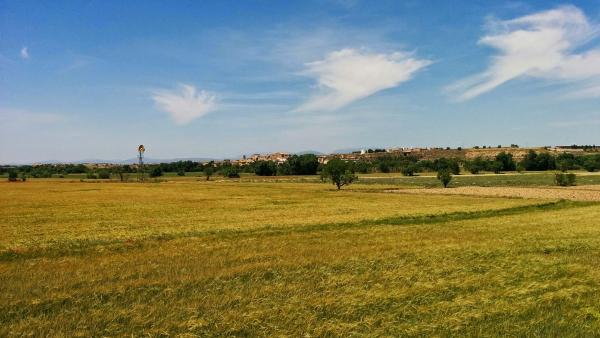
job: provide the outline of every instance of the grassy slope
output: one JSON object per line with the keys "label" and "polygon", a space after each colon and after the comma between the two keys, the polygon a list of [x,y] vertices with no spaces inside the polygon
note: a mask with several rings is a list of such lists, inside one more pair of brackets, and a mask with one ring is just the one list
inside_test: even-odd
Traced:
{"label": "grassy slope", "polygon": [[[123,231],[131,231],[119,245],[105,243],[86,251],[59,250],[50,255],[27,256],[20,253],[0,259],[0,336],[13,334],[60,335],[190,334],[201,335],[340,335],[361,334],[414,335],[486,335],[591,336],[600,334],[600,237],[600,206],[588,203],[560,202],[534,206],[530,201],[507,199],[417,196],[418,200],[360,191],[332,192],[322,185],[246,184],[162,184],[153,186],[108,184],[37,184],[0,186],[2,203],[15,203],[0,213],[4,233],[12,226],[22,229],[10,236],[23,243],[46,241],[41,253],[58,243],[47,242],[47,236],[63,235],[77,240],[82,231],[120,238]],[[170,203],[188,204],[195,196],[202,201],[195,209],[214,204],[238,223],[230,226],[225,219],[215,223],[221,231],[162,237],[150,237],[195,214],[170,208]],[[135,226],[135,218],[127,220],[134,230],[112,224],[128,213],[128,202],[151,214],[145,228]],[[251,215],[285,210],[266,228]],[[15,211],[14,206],[27,209],[26,214]],[[192,226],[205,227],[199,219]],[[312,215],[300,213],[308,207]],[[235,201],[235,209],[225,201]],[[28,218],[35,209],[36,219]]]}

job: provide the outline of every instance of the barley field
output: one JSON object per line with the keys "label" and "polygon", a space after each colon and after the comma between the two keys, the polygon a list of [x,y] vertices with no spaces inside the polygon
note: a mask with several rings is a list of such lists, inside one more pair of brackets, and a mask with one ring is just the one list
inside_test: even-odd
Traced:
{"label": "barley field", "polygon": [[329,184],[239,180],[206,181],[190,178],[151,183],[84,182],[54,179],[0,184],[0,336],[170,336],[193,337],[216,336],[499,336],[600,336],[600,204],[593,200],[558,199],[551,193],[533,198],[494,196],[439,194],[428,191],[390,191],[394,186],[383,184],[356,184],[338,192]]}

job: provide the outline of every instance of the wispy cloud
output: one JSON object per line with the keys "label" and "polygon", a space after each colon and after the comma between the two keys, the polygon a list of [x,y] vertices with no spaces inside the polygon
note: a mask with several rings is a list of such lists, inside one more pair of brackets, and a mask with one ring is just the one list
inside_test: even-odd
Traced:
{"label": "wispy cloud", "polygon": [[343,49],[328,54],[323,60],[308,63],[303,73],[308,76],[313,77],[318,81],[319,92],[295,110],[298,111],[331,111],[336,110],[355,101],[369,96],[379,91],[397,86],[411,79],[414,73],[430,64],[429,60],[415,58],[408,54],[396,52],[388,54],[379,54],[353,49]]}
{"label": "wispy cloud", "polygon": [[186,84],[181,84],[177,90],[167,91],[163,90],[155,92],[152,98],[160,109],[170,114],[175,123],[182,125],[186,124],[215,110],[216,106],[216,96],[203,90],[198,91],[195,86]]}
{"label": "wispy cloud", "polygon": [[576,50],[600,35],[600,26],[590,22],[579,8],[572,6],[564,6],[554,9],[540,12],[510,20],[496,20],[490,19],[487,26],[488,34],[478,40],[480,44],[489,46],[499,51],[492,58],[489,68],[483,72],[459,81],[446,88],[451,93],[455,94],[459,100],[467,100],[488,92],[511,80],[523,77],[529,77],[575,84],[579,86],[572,95],[579,96],[600,96],[600,48],[590,48],[577,54]]}
{"label": "wispy cloud", "polygon": [[72,54],[68,58],[69,63],[59,69],[58,71],[63,73],[78,70],[92,65],[101,61],[99,58],[87,55],[79,54],[74,54],[70,53]]}
{"label": "wispy cloud", "polygon": [[20,51],[20,57],[24,59],[30,59],[30,55],[28,49],[28,47],[23,47]]}

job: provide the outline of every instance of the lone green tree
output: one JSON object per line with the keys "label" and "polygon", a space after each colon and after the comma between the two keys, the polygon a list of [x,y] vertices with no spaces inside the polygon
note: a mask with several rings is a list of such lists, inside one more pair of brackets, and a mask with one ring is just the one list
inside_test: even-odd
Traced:
{"label": "lone green tree", "polygon": [[440,180],[445,189],[448,185],[452,179],[452,174],[449,169],[442,169],[438,171],[437,175],[437,179]]}
{"label": "lone green tree", "polygon": [[351,184],[353,182],[358,179],[351,167],[348,163],[340,159],[332,159],[323,167],[322,176],[332,181],[333,184],[336,185],[337,189],[340,190],[342,186]]}

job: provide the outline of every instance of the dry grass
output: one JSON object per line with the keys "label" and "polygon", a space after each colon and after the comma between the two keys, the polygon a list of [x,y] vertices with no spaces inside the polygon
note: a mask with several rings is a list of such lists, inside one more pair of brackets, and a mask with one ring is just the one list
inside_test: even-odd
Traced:
{"label": "dry grass", "polygon": [[[600,205],[567,201],[538,208],[533,200],[448,196],[391,194],[358,190],[334,192],[324,185],[197,183],[148,185],[38,183],[29,185],[1,185],[3,208],[0,216],[3,232],[18,226],[18,231],[8,231],[12,239],[2,239],[5,249],[15,240],[21,243],[43,242],[51,251],[53,236],[78,239],[82,232],[95,238],[136,237],[136,241],[114,248],[108,243],[78,254],[67,251],[51,256],[6,256],[0,263],[0,336],[122,336],[126,335],[215,336],[346,336],[350,335],[473,336],[600,336],[600,232]],[[175,225],[188,229],[176,236],[161,240],[149,234],[162,233]],[[144,228],[135,219],[148,214]],[[327,226],[332,219],[346,224]],[[274,231],[267,224],[277,225],[283,231]],[[214,217],[209,225],[202,223],[208,216]],[[191,234],[185,231],[197,228],[202,232]],[[213,226],[222,231],[205,232]],[[270,215],[268,224],[260,215]],[[430,219],[426,214],[439,214]]]}
{"label": "dry grass", "polygon": [[425,189],[398,189],[388,190],[389,192],[419,194],[450,195],[484,196],[497,197],[537,198],[538,199],[560,199],[580,201],[600,201],[600,186],[594,185],[588,186],[560,187],[538,187],[534,188],[526,187],[459,187],[448,189],[441,188]]}
{"label": "dry grass", "polygon": [[354,222],[359,220],[385,218],[392,216],[435,214],[459,211],[471,211],[510,207],[535,203],[530,201],[465,197],[434,196],[426,199],[412,195],[399,195],[391,196],[383,191],[375,192],[363,190],[361,186],[355,186],[353,191],[336,191],[328,184],[280,184],[220,182],[171,182],[155,184],[91,183],[48,181],[14,184],[0,183],[0,220],[0,231],[3,235],[0,239],[0,252],[15,249],[23,251],[32,248],[78,245],[88,243],[134,240],[164,236],[184,236],[191,233],[199,234],[225,230],[245,230],[272,227],[296,226],[306,224]]}

